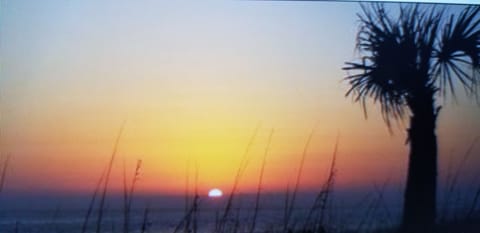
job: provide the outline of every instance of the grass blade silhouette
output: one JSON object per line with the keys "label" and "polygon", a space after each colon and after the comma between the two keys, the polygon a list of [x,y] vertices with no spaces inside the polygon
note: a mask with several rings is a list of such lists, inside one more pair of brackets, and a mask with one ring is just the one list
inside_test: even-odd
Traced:
{"label": "grass blade silhouette", "polygon": [[250,228],[249,233],[253,233],[256,225],[257,216],[259,209],[260,197],[262,184],[264,171],[265,169],[266,160],[270,146],[272,137],[274,132],[274,129],[272,129],[269,136],[265,150],[263,159],[260,172],[259,180],[258,184],[256,197],[254,211],[252,223]]}
{"label": "grass blade silhouette", "polygon": [[109,179],[112,167],[116,156],[119,143],[121,136],[122,135],[125,123],[123,123],[120,129],[116,139],[114,145],[112,153],[107,169],[105,177],[103,189],[100,201],[96,229],[96,233],[101,233],[101,227],[103,216],[105,202]]}
{"label": "grass blade silhouette", "polygon": [[334,181],[336,173],[336,160],[338,149],[339,140],[338,136],[337,136],[332,157],[329,173],[327,180],[324,184],[322,188],[316,197],[313,205],[309,211],[307,215],[305,223],[302,229],[307,230],[308,226],[309,228],[310,221],[314,213],[318,210],[318,217],[314,219],[313,226],[310,230],[314,230],[319,227],[323,225],[323,220],[325,213],[326,208],[330,193],[332,192],[332,188],[334,184]]}
{"label": "grass blade silhouette", "polygon": [[124,218],[123,231],[124,233],[128,233],[129,226],[128,225],[128,215],[127,217],[128,209],[128,189],[127,184],[126,165],[125,158],[123,158],[123,212]]}
{"label": "grass blade silhouette", "polygon": [[6,178],[8,166],[9,165],[10,157],[11,157],[9,153],[6,158],[3,164],[2,169],[0,180],[0,194],[3,190]]}
{"label": "grass blade silhouette", "polygon": [[129,228],[130,222],[130,214],[133,200],[133,196],[136,184],[139,178],[141,166],[142,164],[142,160],[137,160],[137,162],[135,170],[130,187],[129,193],[125,197],[127,198],[126,207],[124,210],[125,211],[124,216],[125,216],[124,223],[124,232],[127,233],[131,230]]}
{"label": "grass blade silhouette", "polygon": [[82,233],[85,233],[87,228],[89,219],[93,210],[96,199],[105,175],[107,169],[105,168],[102,172],[102,173],[96,185],[86,213],[83,225],[82,226]]}
{"label": "grass blade silhouette", "polygon": [[230,193],[229,196],[224,212],[219,222],[219,224],[218,229],[214,230],[218,233],[219,232],[223,232],[224,228],[224,226],[230,213],[232,206],[234,197],[237,190],[238,184],[248,164],[249,160],[247,156],[255,139],[258,132],[260,128],[260,124],[258,124],[254,131],[254,132],[248,143],[244,153],[234,181],[234,183]]}
{"label": "grass blade silhouette", "polygon": [[296,179],[295,185],[292,193],[292,197],[290,198],[290,202],[288,205],[288,207],[286,215],[284,232],[286,232],[290,221],[294,206],[296,200],[296,196],[298,191],[303,171],[304,164],[309,146],[314,134],[315,130],[315,128],[314,127],[309,135],[309,136],[305,144],[302,155],[299,168]]}
{"label": "grass blade silhouette", "polygon": [[143,233],[147,232],[149,225],[148,219],[149,211],[150,211],[149,204],[146,205],[148,206],[146,206],[144,211],[142,224],[141,229],[141,233]]}

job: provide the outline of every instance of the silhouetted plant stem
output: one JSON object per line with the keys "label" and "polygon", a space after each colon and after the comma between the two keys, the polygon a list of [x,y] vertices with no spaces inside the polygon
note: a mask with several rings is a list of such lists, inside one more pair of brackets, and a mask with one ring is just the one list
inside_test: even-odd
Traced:
{"label": "silhouetted plant stem", "polygon": [[124,128],[124,123],[123,123],[120,129],[115,142],[114,145],[110,161],[109,162],[106,173],[103,189],[100,201],[100,204],[98,214],[96,230],[96,233],[101,233],[101,227],[103,215],[106,196],[108,187],[109,179],[111,171],[116,155],[118,147],[119,142]]}
{"label": "silhouetted plant stem", "polygon": [[236,207],[236,212],[234,224],[233,233],[238,233],[238,232],[240,225],[240,207],[238,207],[237,209]]}
{"label": "silhouetted plant stem", "polygon": [[127,183],[126,166],[126,162],[124,157],[123,160],[123,212],[124,218],[123,231],[124,233],[128,233],[129,226],[127,225],[129,224],[128,217],[128,190]]}
{"label": "silhouetted plant stem", "polygon": [[147,206],[146,206],[144,211],[142,224],[141,229],[141,233],[146,233],[148,229],[149,225],[148,220],[149,222],[148,218],[149,210],[149,206],[147,203]]}
{"label": "silhouetted plant stem", "polygon": [[384,195],[385,190],[388,183],[388,179],[383,185],[381,188],[377,187],[376,185],[374,186],[376,191],[378,195],[378,200],[379,198],[380,203],[383,207],[383,208],[385,215],[385,220],[388,221],[387,225],[393,225],[393,219],[389,209],[388,210],[388,206],[385,204]]}
{"label": "silhouetted plant stem", "polygon": [[309,135],[304,147],[300,163],[299,170],[298,170],[295,184],[294,189],[292,193],[292,196],[288,205],[288,209],[286,214],[285,225],[287,227],[283,230],[286,231],[288,227],[290,219],[293,212],[294,204],[295,206],[296,197],[299,187],[303,170],[304,164],[308,149],[310,143],[312,138],[315,131],[315,127]]}
{"label": "silhouetted plant stem", "polygon": [[189,219],[191,219],[194,212],[197,207],[200,203],[199,196],[195,196],[191,206],[188,212],[181,220],[177,225],[174,230],[173,233],[177,233],[188,220]]}
{"label": "silhouetted plant stem", "polygon": [[0,182],[0,194],[3,190],[6,178],[7,171],[11,155],[9,153],[6,157],[4,162],[3,163],[1,175]]}
{"label": "silhouetted plant stem", "polygon": [[134,192],[135,190],[137,180],[138,181],[140,173],[141,166],[142,164],[142,160],[137,160],[137,162],[135,170],[130,187],[129,193],[128,196],[128,200],[125,212],[126,212],[126,220],[125,218],[126,225],[125,223],[126,229],[126,233],[129,233],[130,214],[132,206]]}
{"label": "silhouetted plant stem", "polygon": [[19,228],[20,230],[20,225],[19,221],[15,221],[15,226],[14,231],[15,233],[19,233],[20,232]]}
{"label": "silhouetted plant stem", "polygon": [[[329,174],[326,181],[320,191],[316,197],[313,205],[309,211],[307,215],[305,223],[303,227],[304,230],[312,230],[314,231],[318,228],[323,226],[324,213],[326,209],[329,198],[330,192],[331,194],[333,188],[336,171],[336,160],[338,148],[339,139],[337,135],[337,138],[335,144],[330,167]],[[309,229],[310,222],[315,212],[319,212],[315,215],[317,216],[314,220],[311,229]]]}
{"label": "silhouetted plant stem", "polygon": [[270,146],[271,140],[274,132],[273,128],[270,132],[265,150],[262,162],[259,178],[255,202],[254,212],[251,226],[249,232],[253,233],[256,225],[257,216],[259,209],[260,198],[262,185],[264,171],[265,169],[266,160]]}
{"label": "silhouetted plant stem", "polygon": [[439,220],[440,222],[444,222],[446,220],[449,207],[450,199],[450,193],[449,195],[453,173],[452,169],[453,165],[453,149],[450,154],[449,160],[448,162],[447,171],[446,175],[444,192],[443,203],[441,211],[441,215]]}
{"label": "silhouetted plant stem", "polygon": [[377,223],[378,223],[380,217],[378,213],[378,211],[382,205],[383,203],[383,198],[386,186],[387,186],[388,182],[388,179],[382,186],[380,189],[375,183],[374,186],[374,190],[376,193],[377,198],[374,201],[372,207],[373,205],[373,210],[371,211],[375,214],[374,216],[376,217],[368,219],[371,220],[367,226],[367,232],[371,232],[374,228],[374,224]]}
{"label": "silhouetted plant stem", "polygon": [[466,217],[467,220],[471,220],[472,217],[475,212],[475,211],[477,207],[478,202],[480,198],[480,184],[476,189],[474,197],[471,204],[466,216]]}
{"label": "silhouetted plant stem", "polygon": [[230,213],[232,207],[233,201],[235,194],[237,191],[238,184],[248,164],[249,160],[247,156],[253,143],[256,136],[260,127],[260,124],[258,124],[254,131],[254,132],[248,143],[244,153],[241,160],[240,165],[238,170],[234,181],[233,186],[229,195],[225,209],[223,214],[220,220],[218,226],[219,224],[218,229],[214,230],[218,233],[224,231],[224,226]]}
{"label": "silhouetted plant stem", "polygon": [[362,232],[362,229],[363,227],[368,221],[372,211],[374,210],[375,200],[370,200],[369,196],[367,196],[366,200],[364,200],[369,202],[369,204],[367,208],[365,213],[359,223],[355,231],[353,232]]}
{"label": "silhouetted plant stem", "polygon": [[100,187],[103,181],[107,168],[105,168],[102,172],[102,173],[96,185],[90,201],[89,204],[85,217],[82,227],[82,233],[85,233],[87,228],[89,219],[91,214],[93,211],[94,206],[96,198],[100,189]]}
{"label": "silhouetted plant stem", "polygon": [[287,183],[286,192],[285,190],[284,208],[283,225],[283,232],[286,232],[288,228],[287,220],[288,216],[289,207],[290,199],[290,183]]}
{"label": "silhouetted plant stem", "polygon": [[[459,177],[460,177],[462,171],[464,171],[464,167],[466,163],[470,157],[472,151],[480,138],[480,137],[476,137],[472,142],[463,156],[461,161],[460,162],[453,175],[449,184],[448,189],[445,200],[445,205],[451,202],[451,198],[455,191],[457,191],[456,189]],[[448,208],[449,207],[444,207],[444,212],[442,218],[444,220],[446,220],[446,215]],[[454,201],[454,206],[458,204],[458,198]]]}

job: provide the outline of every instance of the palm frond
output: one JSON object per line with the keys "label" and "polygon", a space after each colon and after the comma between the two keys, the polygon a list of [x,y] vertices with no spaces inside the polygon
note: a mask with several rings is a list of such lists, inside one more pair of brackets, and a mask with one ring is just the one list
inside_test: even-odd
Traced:
{"label": "palm frond", "polygon": [[468,7],[460,13],[458,17],[451,15],[446,23],[441,35],[438,47],[435,52],[435,56],[436,60],[434,65],[433,76],[436,80],[443,96],[446,96],[448,90],[455,98],[455,90],[454,81],[457,80],[463,87],[468,95],[476,95],[478,91],[478,86],[480,79],[480,17],[478,16],[480,11],[480,6]]}
{"label": "palm frond", "polygon": [[387,14],[382,4],[374,4],[369,7],[362,5],[363,14],[359,15],[360,27],[357,36],[357,49],[365,54],[359,62],[347,62],[343,69],[351,73],[345,78],[351,86],[345,96],[352,96],[354,101],[361,103],[365,111],[366,101],[371,97],[375,103],[379,103],[383,118],[388,126],[391,127],[391,120],[402,120],[405,115],[408,98],[414,94],[414,90],[418,84],[429,80],[421,80],[422,72],[428,71],[430,57],[433,52],[434,39],[440,19],[440,13],[421,11],[417,5],[409,5],[401,8],[398,18],[394,18]]}
{"label": "palm frond", "polygon": [[480,6],[467,7],[458,15],[453,14],[444,19],[445,8],[439,9],[422,5],[401,5],[399,14],[391,14],[387,12],[382,4],[361,4],[362,13],[358,15],[360,23],[356,46],[362,55],[360,61],[347,62],[343,68],[348,74],[345,80],[349,82],[351,88],[346,92],[346,96],[351,96],[355,102],[360,102],[366,113],[367,100],[371,99],[380,105],[382,115],[389,129],[393,120],[403,120],[406,113],[417,102],[416,98],[429,93],[433,95],[439,91],[444,97],[448,92],[455,96],[455,85],[462,86],[467,94],[472,95],[478,98],[480,78]]}

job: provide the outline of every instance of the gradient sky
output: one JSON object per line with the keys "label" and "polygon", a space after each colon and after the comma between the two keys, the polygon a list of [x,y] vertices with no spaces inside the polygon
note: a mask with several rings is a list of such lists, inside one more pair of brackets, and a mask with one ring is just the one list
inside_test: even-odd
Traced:
{"label": "gradient sky", "polygon": [[[371,105],[368,120],[364,118],[362,108],[343,96],[349,85],[341,80],[346,74],[341,68],[345,62],[358,57],[354,49],[359,7],[357,3],[339,2],[258,2],[244,1],[176,3],[151,1],[2,1],[0,12],[0,52],[1,152],[12,155],[6,189],[20,192],[82,192],[91,190],[110,156],[115,138],[123,121],[126,123],[112,177],[112,189],[120,188],[123,157],[131,175],[137,159],[144,160],[138,192],[183,193],[188,160],[192,179],[196,160],[199,186],[202,192],[214,187],[229,190],[247,144],[257,124],[262,125],[249,154],[250,163],[240,185],[243,192],[255,189],[262,156],[270,129],[275,130],[265,172],[265,187],[271,191],[284,190],[288,183],[293,184],[304,145],[310,131],[316,126],[301,185],[303,189],[312,190],[322,183],[327,171],[337,134],[340,135],[337,184],[341,187],[370,187],[375,182],[403,183],[408,153],[404,130],[400,127],[390,135],[376,108]],[[438,125],[441,173],[445,171],[449,160],[455,167],[475,137],[480,135],[480,106],[460,94],[458,104],[450,100],[444,102]],[[466,174],[473,175],[480,165],[480,157],[472,156],[466,166]],[[478,145],[472,154],[479,155],[480,149]]]}

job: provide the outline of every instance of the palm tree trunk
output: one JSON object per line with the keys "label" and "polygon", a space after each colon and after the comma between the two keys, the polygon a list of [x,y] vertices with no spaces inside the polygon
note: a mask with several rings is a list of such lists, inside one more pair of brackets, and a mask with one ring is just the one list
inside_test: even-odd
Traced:
{"label": "palm tree trunk", "polygon": [[435,132],[437,115],[438,111],[435,109],[434,94],[436,91],[429,89],[414,97],[409,102],[409,106],[412,113],[408,133],[410,148],[407,182],[405,194],[402,228],[404,232],[432,232],[435,223],[436,213],[436,189],[437,167],[437,140]]}

